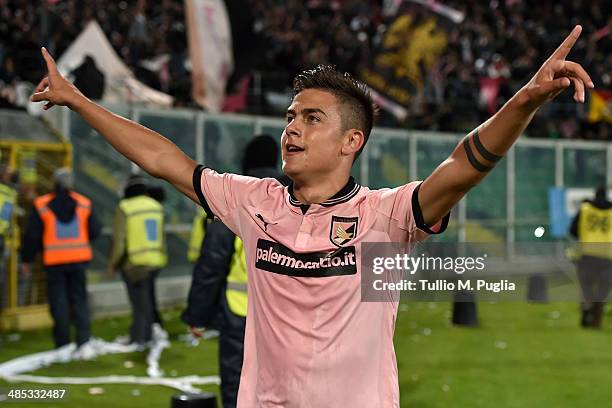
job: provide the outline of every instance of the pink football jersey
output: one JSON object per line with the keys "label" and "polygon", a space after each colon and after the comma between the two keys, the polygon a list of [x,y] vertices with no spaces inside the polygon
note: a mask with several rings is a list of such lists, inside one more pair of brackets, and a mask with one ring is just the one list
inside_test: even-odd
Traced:
{"label": "pink football jersey", "polygon": [[[263,407],[323,407],[380,408],[399,407],[398,375],[393,339],[398,302],[361,302],[360,242],[419,242],[434,232],[424,224],[417,196],[420,183],[415,182],[393,189],[371,190],[355,183],[352,178],[335,196],[320,204],[303,205],[293,196],[291,186],[285,188],[275,178],[260,179],[230,174],[221,174],[200,165],[194,173],[194,188],[204,208],[219,218],[243,240],[248,270],[248,312],[246,324],[244,356],[237,406],[244,408]],[[439,233],[446,229],[447,216],[433,228]]]}

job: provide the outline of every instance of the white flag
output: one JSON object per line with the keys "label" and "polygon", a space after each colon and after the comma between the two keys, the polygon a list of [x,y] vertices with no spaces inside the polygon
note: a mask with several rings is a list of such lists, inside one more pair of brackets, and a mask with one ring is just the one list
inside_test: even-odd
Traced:
{"label": "white flag", "polygon": [[192,95],[196,103],[210,111],[217,112],[221,110],[225,96],[225,88],[228,80],[233,70],[232,41],[230,24],[224,0],[185,0],[190,60],[192,67]]}

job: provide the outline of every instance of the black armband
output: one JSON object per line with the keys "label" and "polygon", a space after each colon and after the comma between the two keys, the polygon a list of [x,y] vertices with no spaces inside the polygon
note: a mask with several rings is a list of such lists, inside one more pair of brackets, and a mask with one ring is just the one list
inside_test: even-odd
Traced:
{"label": "black armband", "polygon": [[481,163],[475,156],[470,146],[469,141],[469,137],[465,137],[463,143],[464,148],[469,162],[477,171],[482,172],[488,172],[493,169],[493,167],[487,166]]}
{"label": "black armband", "polygon": [[497,162],[504,157],[499,155],[494,154],[487,150],[481,142],[478,132],[478,129],[476,129],[473,134],[472,139],[477,150],[482,157],[491,162]]}

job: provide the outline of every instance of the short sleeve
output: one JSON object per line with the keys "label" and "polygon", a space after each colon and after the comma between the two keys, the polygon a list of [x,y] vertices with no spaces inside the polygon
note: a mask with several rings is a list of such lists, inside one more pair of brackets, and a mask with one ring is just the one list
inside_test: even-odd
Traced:
{"label": "short sleeve", "polygon": [[446,215],[432,227],[425,224],[418,198],[419,189],[422,181],[416,181],[393,189],[379,190],[380,196],[377,207],[380,216],[386,219],[385,224],[391,238],[395,241],[419,242],[425,239],[432,234],[442,234],[446,229],[449,221],[450,213]]}
{"label": "short sleeve", "polygon": [[207,201],[203,193],[201,181],[203,172],[207,169],[203,165],[199,165],[194,169],[193,177],[192,181],[194,190],[196,194],[201,205],[207,214],[208,218],[212,219],[214,218],[214,214]]}
{"label": "short sleeve", "polygon": [[200,165],[194,170],[193,179],[193,187],[200,202],[209,217],[217,217],[237,235],[241,236],[240,229],[240,208],[245,206],[252,202],[257,202],[262,200],[269,190],[268,188],[271,181],[277,184],[273,179],[262,179],[228,173],[220,173]]}

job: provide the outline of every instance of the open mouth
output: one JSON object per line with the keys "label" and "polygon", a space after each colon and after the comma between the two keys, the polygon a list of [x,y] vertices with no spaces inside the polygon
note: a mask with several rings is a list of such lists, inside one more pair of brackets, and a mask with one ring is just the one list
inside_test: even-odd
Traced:
{"label": "open mouth", "polygon": [[296,145],[291,144],[287,144],[286,147],[287,152],[290,153],[295,153],[299,152],[304,151],[304,149]]}

